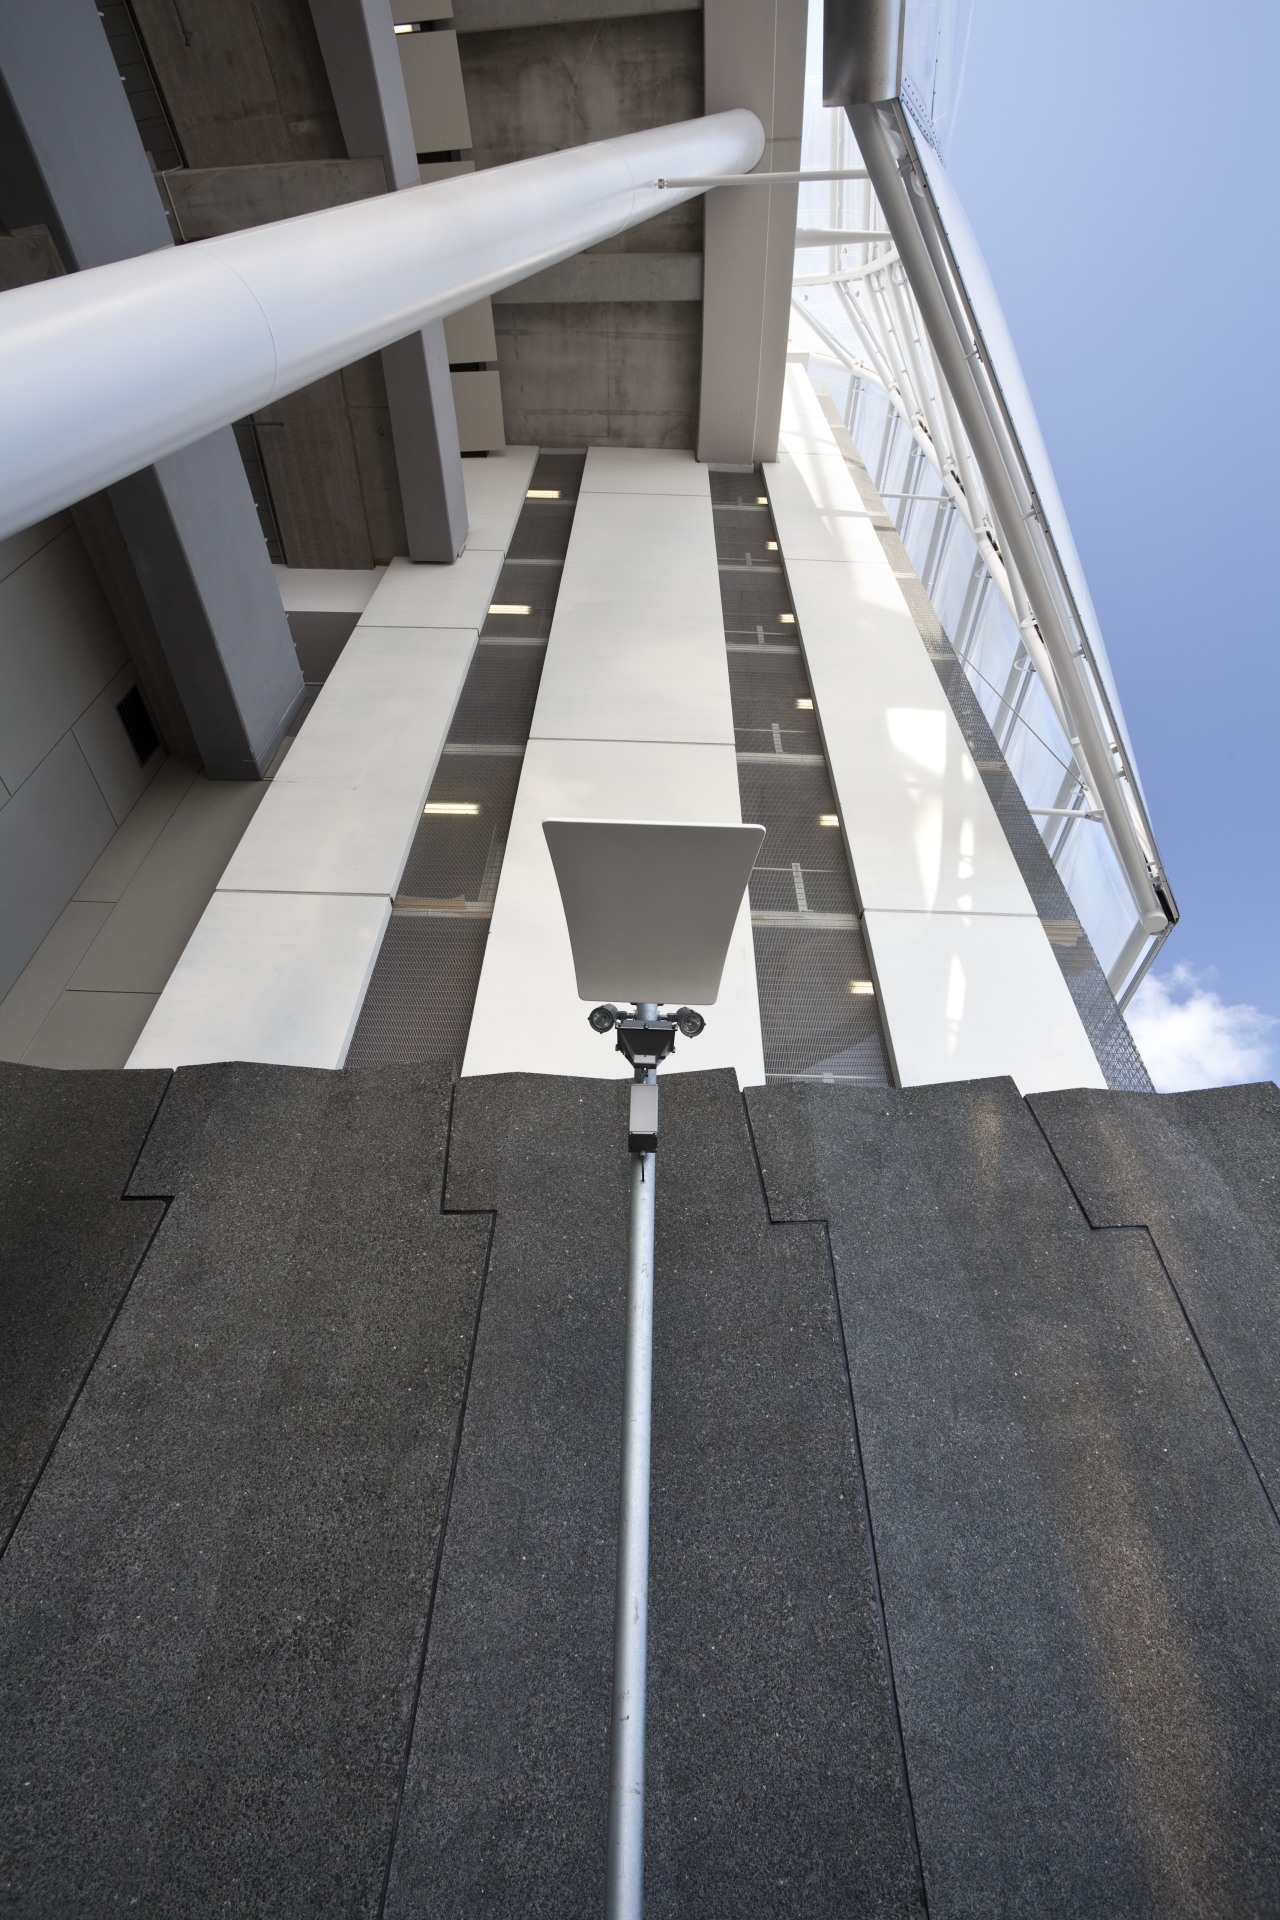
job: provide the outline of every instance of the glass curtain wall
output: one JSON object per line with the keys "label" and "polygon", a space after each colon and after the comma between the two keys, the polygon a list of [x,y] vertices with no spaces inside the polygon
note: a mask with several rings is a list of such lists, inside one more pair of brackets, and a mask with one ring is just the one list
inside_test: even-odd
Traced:
{"label": "glass curtain wall", "polygon": [[[811,379],[831,395],[880,494],[1011,769],[1111,987],[1121,1000],[1127,998],[1154,949],[1105,823],[1073,752],[1057,690],[1041,676],[1026,629],[985,496],[871,185],[861,178],[801,185],[791,347],[807,354]],[[856,172],[862,162],[845,114],[821,106],[819,76],[810,72],[803,166],[835,172]],[[949,96],[942,117],[949,121],[953,103]]]}

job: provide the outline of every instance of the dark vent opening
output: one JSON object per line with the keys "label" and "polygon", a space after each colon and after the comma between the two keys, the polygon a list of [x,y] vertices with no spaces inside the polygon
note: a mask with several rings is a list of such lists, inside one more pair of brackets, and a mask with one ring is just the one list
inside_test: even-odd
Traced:
{"label": "dark vent opening", "polygon": [[158,735],[145,706],[139,690],[135,684],[117,704],[117,711],[139,764],[144,766],[160,745]]}

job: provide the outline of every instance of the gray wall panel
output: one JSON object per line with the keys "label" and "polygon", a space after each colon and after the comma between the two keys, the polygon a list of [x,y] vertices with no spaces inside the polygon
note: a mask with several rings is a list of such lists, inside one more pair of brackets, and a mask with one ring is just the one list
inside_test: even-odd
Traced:
{"label": "gray wall panel", "polygon": [[0,962],[0,997],[7,993],[116,829],[116,822],[72,734],[65,735],[0,811]]}
{"label": "gray wall panel", "polygon": [[76,531],[69,526],[0,582],[0,776],[15,791],[127,662],[125,642],[105,600]]}

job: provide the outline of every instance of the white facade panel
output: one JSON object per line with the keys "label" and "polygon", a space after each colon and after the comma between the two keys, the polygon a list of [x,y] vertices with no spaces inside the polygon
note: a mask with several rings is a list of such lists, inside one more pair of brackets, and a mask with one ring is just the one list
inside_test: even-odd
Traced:
{"label": "white facade panel", "polygon": [[802,367],[789,369],[779,458],[765,476],[842,826],[852,865],[896,1073],[904,1085],[1010,1073],[1024,1089],[1105,1083],[1002,826],[839,448]]}
{"label": "white facade panel", "polygon": [[[732,745],[734,738],[714,531],[709,496],[677,495],[663,486],[657,492],[603,492],[579,496],[532,728],[533,738],[675,740]],[[661,480],[663,470],[636,454],[645,475]]]}
{"label": "white facade panel", "polygon": [[273,571],[286,613],[363,613],[385,570],[384,565],[369,569],[296,568],[274,563]]}
{"label": "white facade panel", "polygon": [[[732,746],[554,740],[530,742],[525,759],[463,1069],[465,1075],[514,1071],[627,1078],[631,1071],[608,1037],[596,1036],[586,1024],[587,1003],[578,1000],[568,930],[541,822],[550,817],[569,817],[737,822],[741,818],[736,761]],[[707,1030],[696,1042],[679,1041],[676,1054],[662,1073],[731,1066],[743,1085],[763,1083],[764,1071],[751,928],[745,903],[731,943],[718,1002],[706,1011]],[[603,887],[624,886],[626,876],[601,874]],[[519,1008],[536,1009],[536,1018],[514,1018]]]}
{"label": "white facade panel", "polygon": [[387,898],[218,892],[212,900],[168,982],[129,1060],[129,1067],[175,1067],[203,1062],[236,1059],[335,1069],[343,1063],[390,910]]}
{"label": "white facade panel", "polygon": [[494,550],[504,555],[509,545],[531,481],[538,454],[537,447],[509,446],[482,459],[470,459],[463,462],[463,475],[469,521],[467,551],[486,549]]}
{"label": "white facade panel", "polygon": [[887,561],[855,566],[816,561],[793,561],[787,556],[787,572],[842,823],[863,907],[929,911],[1035,914],[1034,904],[937,674],[932,667]]}
{"label": "white facade panel", "polygon": [[378,628],[358,625],[221,879],[221,889],[391,895],[395,892],[476,645],[475,629]]}
{"label": "white facade panel", "polygon": [[504,554],[500,550],[468,546],[452,565],[416,564],[404,558],[393,558],[365,608],[364,619],[375,626],[440,627],[480,627],[486,617]]}
{"label": "white facade panel", "polygon": [[588,455],[579,495],[602,493],[651,494],[673,494],[711,500],[708,469],[699,463],[691,451],[675,450],[592,447]]}
{"label": "white facade panel", "polygon": [[867,911],[865,933],[888,1030],[897,1078],[902,1086],[1010,1075],[1024,1095],[1045,1090],[1106,1084],[1045,933],[1038,920],[1015,916]]}

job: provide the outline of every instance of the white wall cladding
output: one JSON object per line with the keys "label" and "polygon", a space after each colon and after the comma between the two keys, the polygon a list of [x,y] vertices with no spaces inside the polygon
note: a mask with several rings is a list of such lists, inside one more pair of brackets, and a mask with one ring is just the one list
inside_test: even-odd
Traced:
{"label": "white wall cladding", "polygon": [[116,704],[136,681],[127,649],[74,527],[60,514],[0,542],[0,901],[0,999],[7,993],[165,757],[160,748],[140,767],[116,712]]}
{"label": "white wall cladding", "polygon": [[[630,1072],[609,1041],[590,1032],[576,989],[568,936],[541,821],[554,816],[738,822],[741,817],[716,551],[707,474],[690,453],[592,448],[587,460],[494,909],[463,1070],[466,1075],[516,1070],[613,1078]],[[667,1071],[733,1066],[742,1085],[762,1083],[764,1071],[750,922],[743,904],[718,1001],[698,1042],[681,1044]],[[602,874],[601,885],[621,889],[626,876]],[[536,1018],[516,1018],[520,1008],[536,1009]]]}
{"label": "white wall cladding", "polygon": [[1105,1082],[1001,825],[804,369],[788,370],[778,462],[764,471],[861,906],[897,1077],[905,1085],[1010,1073],[1023,1092]]}
{"label": "white wall cladding", "polygon": [[450,567],[393,561],[381,577],[166,986],[129,1062],[131,1066],[177,1065],[218,1059],[245,1059],[333,1068],[343,1064],[398,884],[533,467],[537,450],[522,447],[490,460],[464,464],[472,528],[464,554]]}

